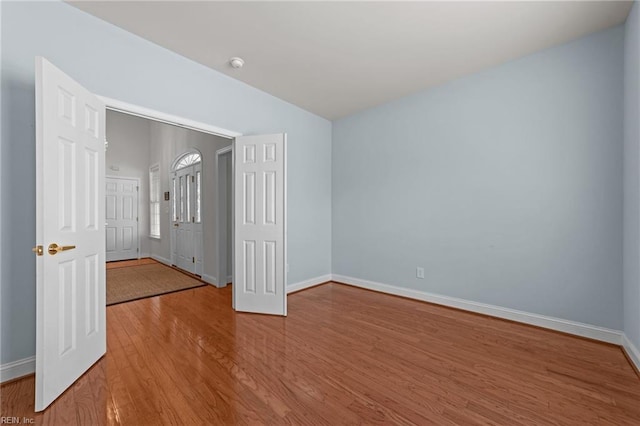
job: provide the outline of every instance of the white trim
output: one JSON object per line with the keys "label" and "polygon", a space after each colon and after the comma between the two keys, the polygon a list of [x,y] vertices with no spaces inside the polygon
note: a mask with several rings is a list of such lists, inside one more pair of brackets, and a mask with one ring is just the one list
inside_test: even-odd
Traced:
{"label": "white trim", "polygon": [[[225,248],[221,247],[221,236],[223,229],[221,215],[222,207],[228,208],[226,198],[221,196],[220,161],[221,156],[227,154],[231,154],[231,162],[233,162],[233,143],[215,151],[214,161],[216,198],[215,211],[215,229],[214,244],[216,248],[216,257],[215,262],[216,272],[219,276],[223,268],[222,267],[222,253],[226,257],[232,256],[233,251],[233,230],[231,244],[232,246],[231,253],[227,253]],[[231,181],[226,183],[226,190],[233,192],[233,173],[231,169]],[[225,287],[232,280],[228,279],[225,283],[219,282],[215,285],[219,288]],[[231,204],[231,215],[233,218],[234,212],[233,199]],[[233,270],[233,259],[232,257],[231,268]],[[233,271],[226,271],[228,273]],[[231,226],[233,227],[233,221]],[[226,270],[226,264],[224,269]]]}
{"label": "white trim", "polygon": [[201,280],[209,284],[219,287],[217,284],[217,280],[214,276],[206,274],[203,273],[201,276]]}
{"label": "white trim", "polygon": [[30,357],[12,362],[0,365],[0,383],[15,379],[20,377],[35,373],[35,355]]}
{"label": "white trim", "polygon": [[110,98],[98,95],[97,97],[104,103],[107,109],[156,121],[189,129],[216,135],[227,138],[233,138],[241,135],[241,133],[177,116],[169,114]]}
{"label": "white trim", "polygon": [[622,346],[623,338],[623,332],[578,322],[511,309],[472,301],[389,285],[341,275],[333,275],[332,280],[337,282],[384,293],[400,296],[487,315],[545,328]]}
{"label": "white trim", "polygon": [[[237,139],[234,139],[231,145],[232,149],[231,150],[231,194],[232,211],[231,220],[231,233],[232,237],[231,258],[232,262],[231,267],[232,269],[231,274],[235,276],[235,243],[236,239],[235,224],[235,175],[236,153],[235,148],[237,143]],[[234,282],[232,289],[232,308],[235,312],[236,306],[236,297],[238,292],[235,291],[237,283]]]}
{"label": "white trim", "polygon": [[233,279],[232,275],[228,275],[227,278],[227,280],[225,284],[229,285],[228,284],[232,283]]}
{"label": "white trim", "polygon": [[233,150],[233,144],[231,144],[227,146],[220,149],[216,151],[216,156],[223,155],[227,153],[231,153]]}
{"label": "white trim", "polygon": [[332,281],[332,277],[331,273],[326,275],[320,276],[296,283],[291,284],[287,285],[287,294],[299,291],[315,286],[331,281]]}
{"label": "white trim", "polygon": [[[161,217],[162,203],[163,199],[162,192],[162,175],[159,161],[152,164],[148,166],[149,189],[148,191],[149,197],[147,201],[149,204],[149,217],[147,218],[149,222],[149,229],[148,237],[154,239],[160,240],[162,236],[160,219]],[[158,178],[157,181],[159,191],[157,203],[158,203],[159,216],[158,219],[158,234],[151,234],[151,212],[153,192],[152,190],[153,180],[151,177],[153,173],[157,173]]]}
{"label": "white trim", "polygon": [[172,264],[170,260],[160,256],[153,254],[151,254],[150,257],[155,260],[166,265],[171,266],[172,266]]}
{"label": "white trim", "polygon": [[626,335],[627,334],[623,334],[623,339],[622,346],[631,361],[635,366],[638,371],[640,371],[640,351]]}

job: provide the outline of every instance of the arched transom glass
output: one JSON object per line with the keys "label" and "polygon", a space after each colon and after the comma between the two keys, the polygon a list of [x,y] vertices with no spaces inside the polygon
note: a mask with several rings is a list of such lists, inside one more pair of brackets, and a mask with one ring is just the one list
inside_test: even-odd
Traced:
{"label": "arched transom glass", "polygon": [[184,168],[201,162],[201,157],[199,153],[194,152],[184,155],[176,164],[174,170],[179,170]]}

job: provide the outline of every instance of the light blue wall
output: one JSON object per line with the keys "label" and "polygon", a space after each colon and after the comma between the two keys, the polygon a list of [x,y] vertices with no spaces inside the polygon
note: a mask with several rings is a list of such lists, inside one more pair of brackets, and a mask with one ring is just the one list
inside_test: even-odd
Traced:
{"label": "light blue wall", "polygon": [[34,118],[34,56],[39,55],[46,57],[85,86],[98,94],[247,134],[287,132],[289,167],[288,190],[290,283],[330,273],[331,203],[331,123],[326,120],[191,61],[62,3],[2,3],[2,118],[2,184],[1,200],[2,238],[0,245],[12,249],[2,253],[0,290],[2,317],[0,364],[32,356],[35,352],[35,262],[31,249],[35,242],[35,141]]}
{"label": "light blue wall", "polygon": [[624,69],[624,85],[625,89],[624,104],[624,255],[624,330],[626,335],[634,344],[636,348],[640,348],[640,107],[640,36],[639,32],[640,20],[640,8],[636,2],[625,24]]}
{"label": "light blue wall", "polygon": [[[624,28],[620,26],[555,48],[549,49],[334,122],[332,165],[332,263],[333,273],[621,330],[622,324],[622,282],[623,44]],[[416,266],[425,267],[426,279],[416,279]]]}

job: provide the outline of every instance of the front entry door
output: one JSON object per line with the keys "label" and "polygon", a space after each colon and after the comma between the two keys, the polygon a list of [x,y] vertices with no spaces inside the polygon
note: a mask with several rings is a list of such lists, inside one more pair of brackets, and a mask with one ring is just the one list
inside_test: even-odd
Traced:
{"label": "front entry door", "polygon": [[138,180],[115,177],[106,177],[106,261],[114,261],[138,258],[138,195],[139,189]]}
{"label": "front entry door", "polygon": [[172,226],[173,230],[172,245],[172,261],[179,268],[191,273],[202,276],[203,271],[203,212],[202,208],[203,192],[202,164],[199,154],[190,153],[182,159],[192,159],[191,155],[197,156],[197,162],[183,166],[178,160],[179,169],[174,172],[172,180],[173,198],[173,213]]}
{"label": "front entry door", "polygon": [[105,106],[98,98],[42,57],[36,59],[36,245],[36,288],[37,294],[36,317],[36,378],[35,411],[42,411],[101,357],[106,351],[105,254]]}
{"label": "front entry door", "polygon": [[234,272],[233,288],[234,309],[247,312],[281,315],[287,315],[286,269],[286,135],[282,134],[238,137],[234,143]]}

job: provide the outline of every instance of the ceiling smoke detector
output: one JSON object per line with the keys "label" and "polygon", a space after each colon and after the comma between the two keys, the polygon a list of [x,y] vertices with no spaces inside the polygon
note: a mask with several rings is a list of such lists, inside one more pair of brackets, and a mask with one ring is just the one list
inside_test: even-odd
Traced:
{"label": "ceiling smoke detector", "polygon": [[242,58],[238,57],[231,57],[229,61],[230,65],[235,69],[239,69],[243,67],[244,63],[244,61]]}

